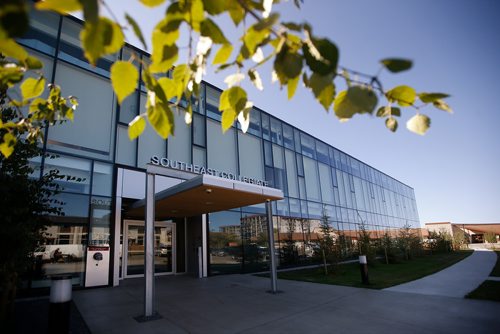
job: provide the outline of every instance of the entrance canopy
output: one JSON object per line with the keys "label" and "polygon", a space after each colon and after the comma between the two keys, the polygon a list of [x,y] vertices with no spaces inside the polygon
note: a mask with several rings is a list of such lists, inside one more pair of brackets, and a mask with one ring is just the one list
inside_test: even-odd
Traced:
{"label": "entrance canopy", "polygon": [[[146,175],[146,198],[133,204],[128,214],[132,216],[145,217],[144,260],[145,273],[144,306],[144,316],[140,317],[140,321],[156,319],[158,315],[154,310],[154,222],[157,217],[185,217],[203,215],[207,213],[231,209],[265,202],[268,226],[269,253],[271,265],[271,293],[277,293],[276,272],[276,262],[274,250],[274,237],[272,219],[272,210],[271,201],[282,199],[283,195],[281,190],[271,188],[223,178],[206,174],[185,177],[189,180],[155,194],[155,175],[173,176],[177,173],[186,176],[185,171],[178,171],[148,163]],[[202,268],[206,255],[202,247],[198,247],[198,262]]]}
{"label": "entrance canopy", "polygon": [[[199,215],[212,212],[227,210],[240,207],[263,203],[269,200],[273,201],[283,199],[283,192],[278,189],[223,178],[206,174],[202,174],[162,191],[155,195],[155,213],[156,217],[186,217]],[[140,218],[144,217],[146,199],[133,203],[126,215],[133,217]]]}

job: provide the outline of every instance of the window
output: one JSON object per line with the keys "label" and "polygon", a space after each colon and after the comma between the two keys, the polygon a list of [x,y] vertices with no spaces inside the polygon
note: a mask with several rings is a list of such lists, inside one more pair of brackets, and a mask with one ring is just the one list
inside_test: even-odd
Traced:
{"label": "window", "polygon": [[237,173],[237,151],[235,133],[235,128],[230,128],[224,135],[222,132],[220,123],[207,119],[207,135],[208,143],[207,141],[208,159],[208,167],[223,171],[232,173],[236,175]]}
{"label": "window", "polygon": [[269,115],[262,113],[261,116],[262,134],[263,138],[267,140],[271,140],[270,129],[270,122]]}
{"label": "window", "polygon": [[58,63],[55,79],[55,83],[61,86],[63,96],[73,95],[78,97],[79,105],[77,110],[74,114],[74,121],[49,127],[48,147],[56,150],[103,159],[111,159],[114,139],[115,109],[115,101],[110,82],[108,80],[86,71],[82,71],[70,65],[63,63]]}
{"label": "window", "polygon": [[221,120],[221,114],[218,108],[219,106],[219,101],[221,93],[217,90],[209,86],[206,86],[206,102],[205,109],[206,107],[207,116],[217,120]]}
{"label": "window", "polygon": [[[146,164],[150,162],[151,157],[155,155],[161,157],[165,156],[166,145],[166,141],[158,135],[154,129],[148,123],[148,125],[142,134],[138,139],[138,154],[137,159],[138,167],[145,168]],[[146,94],[142,93],[141,94],[140,104],[141,108],[141,113],[145,112]]]}
{"label": "window", "polygon": [[288,125],[283,123],[282,125],[283,131],[283,140],[285,148],[294,149],[294,142],[293,133],[293,129],[292,127]]}
{"label": "window", "polygon": [[126,126],[118,125],[117,132],[118,130],[117,136],[116,159],[117,163],[126,165],[131,166],[135,166],[136,156],[136,151],[137,139],[132,141],[128,138],[128,127]]}
{"label": "window", "polygon": [[317,140],[316,141],[316,147],[317,157],[318,161],[322,162],[326,164],[329,164],[329,157],[328,146],[325,144]]}
{"label": "window", "polygon": [[205,121],[205,117],[195,114],[193,114],[193,120],[192,124],[193,130],[193,144],[203,147],[207,146],[206,145],[205,138],[206,140]]}
{"label": "window", "polygon": [[329,166],[322,163],[318,164],[319,169],[319,173],[321,185],[321,193],[323,202],[331,204],[334,204],[333,189],[331,175],[331,170]]}
{"label": "window", "polygon": [[110,164],[101,163],[96,161],[94,163],[92,183],[92,195],[111,196],[112,194],[113,166]]}
{"label": "window", "polygon": [[[68,62],[76,65],[85,69],[99,74],[108,77],[110,76],[110,68],[113,62],[118,58],[118,54],[108,55],[102,57],[97,61],[96,66],[93,66],[88,63],[80,46],[80,41],[79,36],[82,29],[82,25],[74,21],[68,17],[64,17],[61,32],[61,37],[58,57]],[[74,95],[80,97],[77,93]]]}
{"label": "window", "polygon": [[272,142],[283,146],[282,130],[280,121],[276,119],[271,117],[271,132]]}
{"label": "window", "polygon": [[307,192],[307,199],[315,201],[321,201],[319,181],[317,167],[317,162],[310,158],[304,156],[304,168],[305,180]]}
{"label": "window", "polygon": [[316,159],[315,142],[313,138],[303,133],[301,133],[302,154],[305,156],[315,159]]}
{"label": "window", "polygon": [[251,135],[245,134],[238,132],[238,146],[240,173],[240,175],[248,177],[252,177],[260,180],[264,179],[263,159],[261,139]]}
{"label": "window", "polygon": [[178,107],[178,110],[173,110],[174,114],[174,118],[175,126],[174,135],[169,136],[167,141],[168,147],[168,158],[171,159],[191,163],[191,126],[185,123],[184,119],[185,113],[184,109]]}
{"label": "window", "polygon": [[292,151],[285,149],[285,157],[286,169],[288,185],[288,195],[292,197],[299,198],[298,186],[298,182],[296,166],[296,162],[294,158],[294,154]]}
{"label": "window", "polygon": [[89,194],[90,190],[91,170],[91,161],[87,160],[65,156],[60,156],[53,159],[46,159],[45,164],[44,173],[47,173],[51,170],[58,170],[60,174],[65,176],[65,177],[55,182],[62,186],[62,190],[66,192]]}
{"label": "window", "polygon": [[45,11],[30,10],[30,27],[27,33],[22,37],[24,38],[17,40],[21,43],[41,52],[54,56],[57,38],[60,16],[54,13]]}

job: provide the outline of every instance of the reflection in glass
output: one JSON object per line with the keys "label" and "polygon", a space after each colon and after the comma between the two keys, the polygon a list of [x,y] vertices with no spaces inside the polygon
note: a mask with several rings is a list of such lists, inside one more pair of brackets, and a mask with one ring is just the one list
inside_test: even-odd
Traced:
{"label": "reflection in glass", "polygon": [[[225,273],[240,273],[243,256],[242,239],[241,216],[240,212],[225,211],[209,214],[209,241],[210,273],[213,275]],[[252,232],[245,229],[245,238],[247,238],[247,234]]]}
{"label": "reflection in glass", "polygon": [[[154,248],[155,260],[154,258],[155,268],[155,273],[169,273],[173,272],[173,254],[175,251],[173,244],[174,234],[172,225],[163,226],[155,226],[154,233],[155,243]],[[144,225],[129,224],[127,230],[127,275],[144,275]]]}

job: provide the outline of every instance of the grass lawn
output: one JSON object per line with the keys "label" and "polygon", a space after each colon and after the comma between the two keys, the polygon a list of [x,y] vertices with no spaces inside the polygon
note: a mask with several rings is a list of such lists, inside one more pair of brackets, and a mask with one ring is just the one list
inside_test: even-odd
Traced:
{"label": "grass lawn", "polygon": [[496,281],[486,280],[476,289],[467,295],[466,298],[479,299],[496,301],[500,301],[500,281]]}
{"label": "grass lawn", "polygon": [[496,264],[491,273],[490,272],[490,276],[493,276],[500,277],[500,251],[495,251],[495,252],[497,255],[497,259]]}
{"label": "grass lawn", "polygon": [[278,278],[327,284],[340,285],[378,289],[385,288],[417,279],[439,271],[459,261],[472,254],[472,251],[460,251],[456,252],[430,255],[419,257],[409,261],[389,265],[380,263],[369,267],[369,275],[370,285],[363,285],[361,282],[359,263],[354,263],[339,265],[336,273],[329,273],[326,277],[322,268],[318,268],[285,272],[278,273]]}

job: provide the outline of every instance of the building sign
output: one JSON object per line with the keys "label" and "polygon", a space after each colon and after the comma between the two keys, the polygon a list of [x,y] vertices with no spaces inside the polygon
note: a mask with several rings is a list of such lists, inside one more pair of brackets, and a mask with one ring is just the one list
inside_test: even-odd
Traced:
{"label": "building sign", "polygon": [[152,156],[150,160],[151,164],[160,166],[194,173],[199,174],[206,174],[220,177],[225,178],[231,180],[237,180],[239,181],[262,186],[268,186],[268,182],[254,178],[238,175],[238,176],[233,173],[229,172],[222,171],[215,169],[197,165],[175,160],[165,158],[161,158],[157,156]]}

